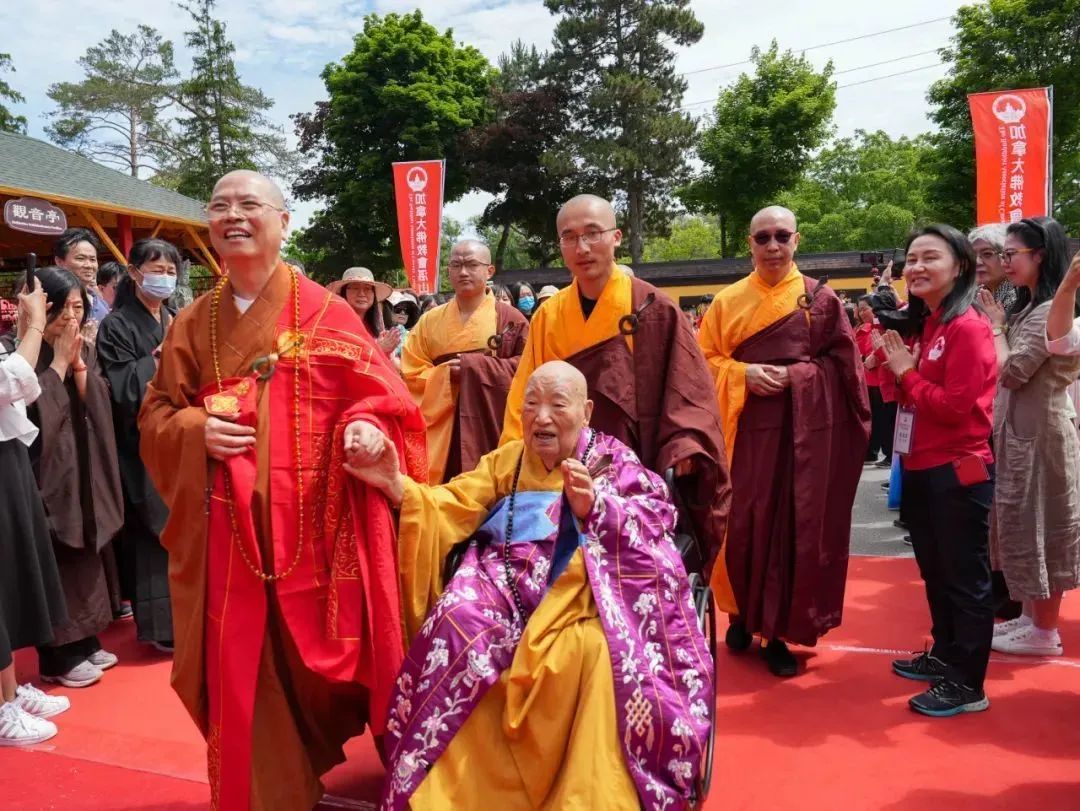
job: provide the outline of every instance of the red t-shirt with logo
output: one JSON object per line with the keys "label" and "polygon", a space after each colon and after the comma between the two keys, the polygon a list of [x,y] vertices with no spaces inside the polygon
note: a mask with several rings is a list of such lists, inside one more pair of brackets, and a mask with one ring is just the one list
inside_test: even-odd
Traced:
{"label": "red t-shirt with logo", "polygon": [[[875,331],[879,333],[883,331],[880,325],[876,324],[860,324],[855,331],[856,341],[860,354],[864,359],[874,352],[872,340],[872,335]],[[868,369],[864,367],[866,384],[871,387],[877,387],[881,386],[883,359],[879,356],[879,365],[872,369]]]}
{"label": "red t-shirt with logo", "polygon": [[971,455],[979,455],[988,465],[994,461],[989,442],[992,429],[992,411],[997,382],[997,360],[990,322],[973,307],[943,326],[935,314],[928,318],[923,329],[918,369],[903,378],[899,400],[901,405],[914,408],[915,413],[911,452],[902,458],[906,470],[922,470],[950,463]]}

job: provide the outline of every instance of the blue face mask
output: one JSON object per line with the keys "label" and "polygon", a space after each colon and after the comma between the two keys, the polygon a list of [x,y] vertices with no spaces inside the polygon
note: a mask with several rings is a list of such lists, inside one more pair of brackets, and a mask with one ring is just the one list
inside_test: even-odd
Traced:
{"label": "blue face mask", "polygon": [[176,276],[165,274],[145,273],[140,287],[147,296],[156,300],[162,301],[170,297],[176,289]]}
{"label": "blue face mask", "polygon": [[533,310],[535,306],[535,298],[526,296],[518,299],[518,309],[525,314],[530,314]]}

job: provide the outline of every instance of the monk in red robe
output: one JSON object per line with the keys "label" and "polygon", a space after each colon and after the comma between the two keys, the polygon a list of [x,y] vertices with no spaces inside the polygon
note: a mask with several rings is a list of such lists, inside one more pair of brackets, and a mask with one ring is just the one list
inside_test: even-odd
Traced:
{"label": "monk in red robe", "polygon": [[405,654],[395,560],[393,519],[384,499],[344,472],[353,438],[363,422],[379,427],[396,444],[410,474],[424,480],[424,421],[397,373],[347,303],[278,260],[288,216],[281,193],[271,181],[253,172],[237,171],[218,181],[208,207],[211,238],[229,273],[213,291],[179,313],[165,339],[159,368],[148,388],[139,419],[142,458],[170,512],[161,540],[169,553],[175,637],[173,685],[206,738],[212,807],[224,809],[300,809],[313,807],[323,791],[318,777],[343,759],[342,744],[369,724],[376,736],[383,731],[389,693]]}
{"label": "monk in red robe", "polygon": [[733,497],[724,555],[713,571],[713,587],[719,606],[733,617],[726,641],[735,651],[747,649],[755,632],[766,640],[763,649],[770,671],[779,676],[795,676],[798,665],[784,641],[809,645],[840,622],[846,576],[852,507],[869,438],[869,406],[857,344],[841,302],[829,288],[800,274],[793,258],[800,240],[793,212],[775,205],[759,212],[752,220],[749,244],[754,266],[751,275],[717,294],[703,319],[698,339],[714,375],[730,466]]}

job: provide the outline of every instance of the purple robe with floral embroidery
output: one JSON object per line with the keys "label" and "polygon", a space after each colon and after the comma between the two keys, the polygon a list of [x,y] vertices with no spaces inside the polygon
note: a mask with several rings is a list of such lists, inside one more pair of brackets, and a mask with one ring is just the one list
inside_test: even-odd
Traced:
{"label": "purple robe with floral embroidery", "polygon": [[[712,663],[703,634],[698,628],[686,573],[672,539],[676,514],[663,480],[642,466],[632,450],[614,438],[598,434],[587,465],[611,453],[612,465],[595,480],[597,497],[591,514],[583,524],[562,513],[570,510],[560,491],[519,491],[515,499],[513,536],[510,540],[510,568],[528,616],[533,613],[565,558],[565,546],[582,546],[586,568],[609,649],[615,685],[615,705],[624,760],[645,809],[677,809],[685,806],[702,763],[709,727],[709,703],[713,700]],[[486,522],[476,533],[458,569],[410,647],[391,699],[386,742],[389,764],[382,802],[383,811],[400,811],[489,688],[511,664],[528,618],[519,616],[505,574],[504,556],[508,493],[500,492]],[[587,429],[579,440],[578,453],[584,452],[591,433]]]}

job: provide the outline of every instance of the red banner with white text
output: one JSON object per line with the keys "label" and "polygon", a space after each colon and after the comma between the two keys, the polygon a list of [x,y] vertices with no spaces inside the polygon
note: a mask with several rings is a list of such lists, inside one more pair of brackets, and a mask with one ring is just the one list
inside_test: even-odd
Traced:
{"label": "red banner with white text", "polygon": [[1051,205],[1052,88],[1033,88],[979,93],[968,96],[975,138],[977,199],[976,216],[978,224],[1018,222],[1021,218],[1050,215]]}
{"label": "red banner with white text", "polygon": [[445,160],[393,162],[393,171],[398,227],[405,271],[410,285],[420,295],[437,294],[439,286],[438,276],[445,167]]}

